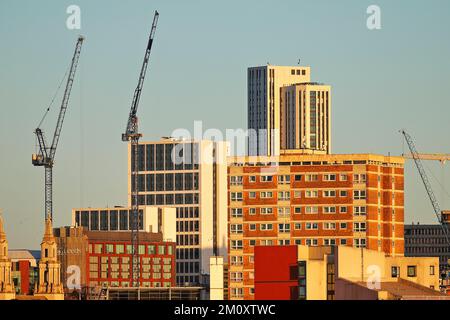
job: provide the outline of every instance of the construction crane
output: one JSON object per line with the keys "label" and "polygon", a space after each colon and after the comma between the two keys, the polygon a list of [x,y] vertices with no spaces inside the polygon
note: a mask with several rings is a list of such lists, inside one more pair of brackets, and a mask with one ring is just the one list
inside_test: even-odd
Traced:
{"label": "construction crane", "polygon": [[442,214],[442,210],[440,208],[439,204],[435,195],[433,191],[427,175],[422,164],[421,159],[421,155],[417,151],[413,139],[406,131],[402,130],[400,132],[402,133],[407,143],[411,153],[413,159],[421,177],[423,183],[432,205],[436,216],[438,220],[443,231],[443,235],[445,236],[447,244],[448,244],[450,248],[450,238],[449,229],[447,224]]}
{"label": "construction crane", "polygon": [[[438,161],[442,164],[444,164],[448,161],[450,160],[450,154],[435,154],[425,153],[427,154],[422,153],[421,154],[417,154],[417,157],[422,160],[429,160],[434,161],[432,160]],[[402,158],[403,157],[407,159],[414,159],[413,155],[411,154],[402,154]]]}
{"label": "construction crane", "polygon": [[[131,143],[131,152],[132,156],[131,171],[132,181],[134,184],[134,188],[132,188],[131,200],[131,227],[132,257],[131,261],[132,277],[132,286],[138,288],[140,287],[140,270],[139,247],[139,232],[140,224],[138,196],[138,145],[141,135],[138,130],[138,124],[137,111],[142,90],[144,82],[154,36],[155,34],[159,14],[156,10],[155,12],[149,38],[137,86],[135,90],[125,132],[122,135],[122,141]],[[139,289],[138,290],[138,300],[139,298]]]}
{"label": "construction crane", "polygon": [[[75,49],[71,63],[64,93],[56,126],[53,137],[52,143],[50,147],[48,146],[44,137],[44,134],[40,126],[47,113],[44,116],[41,122],[35,130],[35,135],[36,135],[39,147],[39,152],[32,155],[32,164],[35,166],[43,166],[45,169],[45,219],[53,219],[53,203],[52,199],[53,181],[53,172],[54,160],[56,151],[60,137],[63,123],[68,104],[71,91],[77,67],[82,45],[84,38],[83,36],[79,36],[76,43]],[[49,111],[48,107],[47,112]]]}

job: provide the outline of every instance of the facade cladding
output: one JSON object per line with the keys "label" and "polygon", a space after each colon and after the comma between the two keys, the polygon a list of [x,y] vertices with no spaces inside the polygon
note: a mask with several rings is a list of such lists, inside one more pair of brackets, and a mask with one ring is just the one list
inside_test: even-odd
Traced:
{"label": "facade cladding", "polygon": [[[56,239],[58,247],[58,259],[61,264],[62,276],[62,282],[66,287],[68,277],[73,271],[73,266],[79,267],[81,272],[80,276],[81,286],[95,287],[106,284],[110,287],[131,287],[131,236],[129,232],[86,231],[83,227],[63,227],[54,229]],[[162,234],[141,232],[139,249],[141,272],[141,287],[170,287],[175,286],[175,242],[162,242]]]}
{"label": "facade cladding", "polygon": [[[138,155],[138,177],[139,205],[152,205],[176,207],[177,279],[177,285],[207,285],[208,278],[204,277],[209,274],[209,258],[213,255],[219,255],[226,256],[227,230],[227,165],[226,157],[228,151],[227,144],[223,142],[174,140],[170,138],[155,142],[143,142],[139,144]],[[131,206],[131,192],[135,187],[131,177],[133,158],[134,153],[129,145],[128,153],[129,164],[128,169],[129,183],[128,188],[129,202]]]}
{"label": "facade cladding", "polygon": [[254,246],[275,245],[288,245],[329,246],[338,245],[368,248],[394,256],[403,254],[404,250],[403,230],[404,216],[404,158],[362,154],[360,155],[282,155],[278,157],[229,157],[229,295],[230,299],[254,299]]}
{"label": "facade cladding", "polygon": [[[416,257],[439,257],[440,271],[441,273],[450,275],[450,268],[449,264],[450,260],[450,248],[447,242],[442,226],[438,224],[430,225],[413,224],[411,225],[405,225],[404,229],[405,239],[405,256]],[[444,222],[445,220],[449,229],[448,216],[449,218],[450,212],[445,210],[443,213]]]}

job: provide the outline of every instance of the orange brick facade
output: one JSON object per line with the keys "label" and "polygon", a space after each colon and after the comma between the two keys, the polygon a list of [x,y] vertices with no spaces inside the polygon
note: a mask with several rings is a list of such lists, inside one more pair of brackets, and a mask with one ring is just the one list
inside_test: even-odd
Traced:
{"label": "orange brick facade", "polygon": [[404,171],[402,158],[373,155],[284,155],[275,158],[233,157],[229,159],[228,173],[229,241],[229,299],[254,299],[254,271],[253,258],[254,246],[267,245],[291,245],[296,244],[317,246],[326,245],[343,245],[361,247],[385,252],[390,255],[403,255],[404,245],[403,225],[404,221]]}

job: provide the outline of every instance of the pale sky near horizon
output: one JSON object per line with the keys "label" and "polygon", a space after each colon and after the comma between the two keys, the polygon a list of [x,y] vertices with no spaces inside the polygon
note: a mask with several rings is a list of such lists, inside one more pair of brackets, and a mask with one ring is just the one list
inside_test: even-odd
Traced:
{"label": "pale sky near horizon", "polygon": [[[155,8],[160,12],[160,18],[139,109],[140,128],[145,140],[155,140],[168,135],[176,128],[192,129],[195,120],[203,120],[203,128],[246,128],[246,68],[257,65],[296,65],[298,60],[311,68],[312,80],[332,85],[332,152],[337,153],[372,153],[398,155],[407,150],[398,129],[406,128],[414,138],[420,153],[450,153],[450,89],[450,41],[450,2],[446,0],[389,1],[385,0],[303,1],[174,1],[0,0],[0,160],[0,202],[10,248],[39,248],[43,230],[44,169],[31,166],[31,154],[35,152],[35,138],[33,132],[69,64],[78,33],[86,37],[57,153],[54,174],[54,198],[55,226],[70,225],[71,208],[127,205],[127,146],[119,138],[125,126]],[[412,162],[408,161],[405,167],[405,222],[435,223],[436,219],[420,179]],[[443,209],[450,208],[450,163],[442,167],[438,163],[426,162],[435,192]],[[66,29],[66,8],[73,3],[81,7],[81,30]],[[382,29],[371,31],[366,28],[367,7],[373,4],[380,6]],[[61,100],[60,94],[43,126],[49,141],[53,132]]]}

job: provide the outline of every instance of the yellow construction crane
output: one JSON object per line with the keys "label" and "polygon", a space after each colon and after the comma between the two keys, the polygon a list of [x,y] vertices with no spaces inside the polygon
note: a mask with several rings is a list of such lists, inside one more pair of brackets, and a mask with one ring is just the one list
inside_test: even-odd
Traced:
{"label": "yellow construction crane", "polygon": [[[446,161],[450,161],[450,154],[437,154],[423,153],[419,153],[418,155],[417,153],[417,157],[422,160],[432,160],[439,161],[442,163],[440,164],[445,164]],[[402,158],[403,157],[407,159],[414,159],[414,158],[412,154],[402,154]]]}

